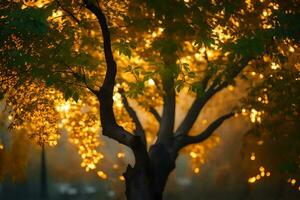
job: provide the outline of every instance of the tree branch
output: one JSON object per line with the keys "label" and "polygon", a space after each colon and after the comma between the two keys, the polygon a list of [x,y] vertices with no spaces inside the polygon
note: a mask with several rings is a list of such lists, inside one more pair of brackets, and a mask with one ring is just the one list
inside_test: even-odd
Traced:
{"label": "tree branch", "polygon": [[158,122],[160,125],[161,119],[161,117],[157,111],[154,107],[150,107],[149,110],[150,114],[151,112],[152,114]]}
{"label": "tree branch", "polygon": [[[228,86],[229,82],[226,80],[220,83],[219,82],[217,77],[207,90],[202,98],[196,98],[193,103],[184,119],[178,128],[175,133],[175,135],[187,135],[190,130],[195,122],[198,116],[202,109],[209,100],[217,93]],[[247,57],[240,60],[238,65],[237,66],[231,73],[231,80],[232,80],[237,77],[242,70],[246,67],[251,58],[251,57],[247,58]],[[205,84],[205,88],[211,76],[206,76],[203,80],[203,84]]]}
{"label": "tree branch", "polygon": [[[74,71],[70,66],[63,61],[62,61],[64,65],[68,68],[73,76],[77,81],[82,82],[81,76],[83,75],[79,73]],[[86,88],[91,92],[96,95],[97,95],[98,91],[96,90],[95,90],[88,85],[86,79],[85,73],[84,71],[83,77],[83,81],[85,85]]]}
{"label": "tree branch", "polygon": [[140,136],[142,141],[144,145],[147,145],[146,136],[145,137],[145,132],[139,119],[136,113],[132,107],[130,106],[126,97],[123,90],[121,88],[119,91],[120,95],[121,93],[122,98],[122,102],[126,110],[131,118],[134,122],[136,127],[135,132],[136,135]]}
{"label": "tree branch", "polygon": [[223,122],[233,116],[234,116],[234,113],[231,112],[220,117],[210,124],[203,132],[196,136],[191,136],[185,135],[177,136],[176,139],[177,140],[176,149],[177,151],[186,146],[190,144],[193,144],[201,142],[205,140],[211,136],[217,128],[219,128]]}
{"label": "tree branch", "polygon": [[179,127],[177,129],[175,133],[175,135],[187,135],[189,131],[192,127],[196,120],[200,112],[204,106],[208,101],[217,91],[216,92],[213,88],[209,88],[203,97],[199,98],[201,97],[195,99],[187,113],[184,119],[181,123]]}
{"label": "tree branch", "polygon": [[63,7],[59,0],[54,1],[57,3],[60,8],[70,16],[73,20],[79,24],[80,22],[80,21],[72,12],[67,9]]}
{"label": "tree branch", "polygon": [[163,81],[163,85],[164,95],[163,102],[164,100],[162,115],[160,122],[160,127],[158,133],[158,138],[157,143],[161,142],[167,144],[171,144],[173,139],[173,133],[174,129],[175,117],[176,95],[174,87],[174,80],[173,76],[169,76],[171,77],[162,77]]}
{"label": "tree branch", "polygon": [[89,86],[87,82],[86,75],[84,68],[82,68],[83,74],[83,80],[86,86],[92,93],[96,95],[98,92],[99,91],[95,90]]}
{"label": "tree branch", "polygon": [[115,83],[115,80],[117,69],[116,63],[114,59],[111,47],[111,42],[109,29],[107,23],[106,18],[100,7],[96,6],[88,0],[84,0],[85,5],[87,9],[91,11],[97,18],[99,24],[101,28],[103,40],[106,65],[107,68],[104,81],[102,86],[96,94],[100,103],[100,116],[102,128],[103,135],[111,138],[125,145],[130,147],[135,153],[135,146],[139,146],[142,142],[141,143],[140,137],[132,135],[128,132],[122,127],[117,124],[113,110],[113,91]]}

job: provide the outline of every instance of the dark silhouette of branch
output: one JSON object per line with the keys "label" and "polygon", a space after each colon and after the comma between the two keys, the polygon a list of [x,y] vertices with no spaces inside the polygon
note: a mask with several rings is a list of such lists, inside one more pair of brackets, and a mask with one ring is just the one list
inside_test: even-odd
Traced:
{"label": "dark silhouette of branch", "polygon": [[100,102],[100,114],[101,122],[103,130],[103,134],[125,145],[130,146],[132,145],[133,136],[117,124],[113,110],[113,89],[115,84],[116,70],[117,72],[116,65],[111,48],[110,32],[109,31],[105,16],[101,9],[92,4],[89,0],[83,0],[88,10],[90,10],[97,18],[100,25],[104,42],[104,51],[107,69],[104,81],[102,86],[98,92],[96,93],[98,98]]}
{"label": "dark silhouette of branch", "polygon": [[84,68],[82,68],[83,74],[83,79],[84,83],[89,90],[94,94],[96,95],[98,91],[96,90],[95,90],[89,86],[87,82],[86,75]]}
{"label": "dark silhouette of branch", "polygon": [[158,138],[157,143],[161,142],[167,144],[167,145],[172,143],[173,137],[173,132],[175,120],[175,114],[176,98],[175,100],[176,95],[174,87],[174,79],[171,75],[171,77],[162,77],[163,81],[164,98],[163,99],[164,104],[163,105],[163,109],[161,118],[160,123],[160,127],[158,133]]}
{"label": "dark silhouette of branch", "polygon": [[161,117],[157,111],[154,107],[150,107],[149,110],[151,114],[152,112],[152,114],[158,122],[159,124],[161,121]]}
{"label": "dark silhouette of branch", "polygon": [[[73,83],[73,84],[78,86],[87,88],[89,91],[96,95],[98,91],[95,90],[88,85],[86,79],[85,73],[84,71],[83,75],[79,73],[74,71],[71,67],[72,66],[70,66],[63,61],[62,61],[65,66],[70,70],[70,72],[77,81],[82,82],[86,85],[85,86],[81,86],[83,85]],[[70,82],[66,82],[64,83],[71,84]],[[83,81],[81,77],[83,76]]]}
{"label": "dark silhouette of branch", "polygon": [[[111,138],[131,148],[135,154],[136,160],[136,164],[139,162],[143,162],[147,160],[145,155],[146,151],[142,146],[142,142],[139,136],[135,136],[128,132],[122,127],[117,124],[113,110],[113,90],[114,88],[117,69],[116,63],[114,59],[111,47],[111,41],[110,34],[106,18],[101,8],[96,6],[88,0],[84,0],[86,8],[92,12],[96,16],[98,21],[101,28],[103,40],[104,50],[105,59],[107,68],[104,81],[102,86],[99,91],[95,91],[100,104],[100,118],[102,127],[102,131],[103,135]],[[142,152],[137,152],[138,150],[142,150]]]}
{"label": "dark silhouette of branch", "polygon": [[210,124],[203,132],[196,136],[181,135],[176,137],[177,141],[176,148],[177,151],[186,146],[192,144],[198,143],[203,141],[210,137],[218,127],[220,127],[223,122],[227,119],[232,118],[230,117],[234,116],[234,113],[231,112],[220,117]]}
{"label": "dark silhouette of branch", "polygon": [[86,88],[89,89],[84,85],[80,84],[76,82],[71,82],[62,80],[58,80],[58,82],[65,84],[67,84],[71,86],[76,86],[82,88]]}
{"label": "dark silhouette of branch", "polygon": [[[195,122],[198,116],[202,109],[209,100],[216,94],[228,86],[230,81],[235,79],[240,73],[247,65],[248,63],[252,58],[250,57],[246,57],[239,61],[239,65],[238,63],[236,67],[231,73],[231,80],[227,81],[228,80],[225,80],[221,82],[219,81],[221,77],[217,78],[215,78],[213,82],[206,91],[203,97],[197,97],[192,104],[186,115],[184,119],[178,128],[175,133],[176,136],[181,135],[187,135],[190,130]],[[211,76],[206,76],[203,81],[204,86],[206,87]],[[222,76],[222,73],[221,75],[218,76]]]}
{"label": "dark silhouette of branch", "polygon": [[216,92],[213,88],[209,88],[203,97],[199,97],[195,99],[187,113],[184,119],[180,125],[177,129],[175,133],[175,135],[187,135],[189,131],[192,127],[196,120],[200,112],[204,106],[208,101]]}
{"label": "dark silhouette of branch", "polygon": [[57,0],[55,1],[62,10],[68,14],[68,16],[70,16],[73,20],[79,24],[80,22],[80,21],[72,12],[67,9],[63,7],[59,0]]}
{"label": "dark silhouette of branch", "polygon": [[126,110],[131,118],[134,122],[136,127],[135,132],[136,135],[140,136],[144,145],[147,145],[146,140],[145,132],[141,123],[134,109],[130,106],[126,97],[123,90],[121,89],[119,89],[119,93],[121,94],[122,98],[122,102]]}

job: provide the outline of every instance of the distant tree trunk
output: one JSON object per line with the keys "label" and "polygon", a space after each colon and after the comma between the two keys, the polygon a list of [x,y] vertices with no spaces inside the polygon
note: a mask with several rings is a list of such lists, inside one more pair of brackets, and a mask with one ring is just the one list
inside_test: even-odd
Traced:
{"label": "distant tree trunk", "polygon": [[124,174],[126,182],[126,192],[127,200],[163,200],[163,194],[168,178],[169,174],[175,169],[175,160],[164,146],[164,145],[158,143],[158,144],[153,145],[150,149],[149,153],[150,157],[150,162],[146,165],[139,165],[137,164],[133,167],[129,166]]}
{"label": "distant tree trunk", "polygon": [[42,147],[41,151],[41,155],[40,176],[40,199],[42,200],[46,200],[48,199],[48,195],[47,180],[47,176],[46,159],[46,155],[45,148],[44,144],[40,147]]}

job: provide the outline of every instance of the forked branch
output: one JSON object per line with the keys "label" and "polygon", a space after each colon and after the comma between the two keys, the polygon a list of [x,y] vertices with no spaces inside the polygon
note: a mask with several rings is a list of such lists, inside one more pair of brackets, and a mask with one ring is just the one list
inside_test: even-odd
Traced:
{"label": "forked branch", "polygon": [[140,136],[144,145],[146,145],[146,139],[145,132],[141,123],[137,115],[137,114],[134,109],[130,106],[126,96],[125,95],[123,90],[121,89],[120,88],[119,93],[120,93],[122,97],[122,101],[123,105],[125,108],[127,112],[135,124],[136,128],[135,129],[135,135],[136,135]]}
{"label": "forked branch", "polygon": [[223,122],[227,119],[232,118],[230,117],[234,116],[234,113],[229,113],[220,117],[213,122],[201,133],[195,136],[182,135],[176,137],[176,150],[178,151],[182,148],[188,145],[198,143],[203,141],[210,137],[213,134],[216,129],[220,127]]}
{"label": "forked branch", "polygon": [[[209,100],[216,94],[220,91],[227,87],[229,84],[230,80],[225,80],[221,82],[217,81],[220,79],[216,78],[206,91],[204,95],[201,97],[197,97],[194,101],[193,103],[181,124],[179,126],[175,133],[176,136],[185,135],[187,135],[190,130],[195,122],[198,116],[202,109]],[[247,57],[240,60],[237,65],[231,73],[231,80],[235,79],[248,64],[248,62],[252,59],[254,58],[251,57]],[[202,84],[206,87],[207,84],[211,76],[206,76],[204,79]]]}

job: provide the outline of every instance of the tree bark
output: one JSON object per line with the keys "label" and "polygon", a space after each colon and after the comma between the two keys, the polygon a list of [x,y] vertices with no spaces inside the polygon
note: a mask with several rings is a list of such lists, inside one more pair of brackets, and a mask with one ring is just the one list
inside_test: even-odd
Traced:
{"label": "tree bark", "polygon": [[166,146],[161,143],[157,143],[150,148],[149,154],[152,168],[153,168],[153,179],[154,179],[152,187],[155,198],[159,200],[163,198],[163,194],[169,175],[175,168],[175,164],[176,158],[173,157],[171,153]]}
{"label": "tree bark", "polygon": [[169,174],[175,169],[175,161],[164,145],[160,143],[154,145],[150,148],[149,155],[149,162],[143,164],[136,160],[136,163],[134,167],[128,166],[126,171],[124,175],[126,183],[126,196],[128,200],[163,200],[163,194],[168,178]]}
{"label": "tree bark", "polygon": [[127,200],[153,200],[155,199],[151,190],[151,184],[152,180],[151,173],[149,170],[144,167],[140,167],[136,166],[132,167],[129,165],[127,168],[126,172],[124,173],[126,189],[126,194]]}

